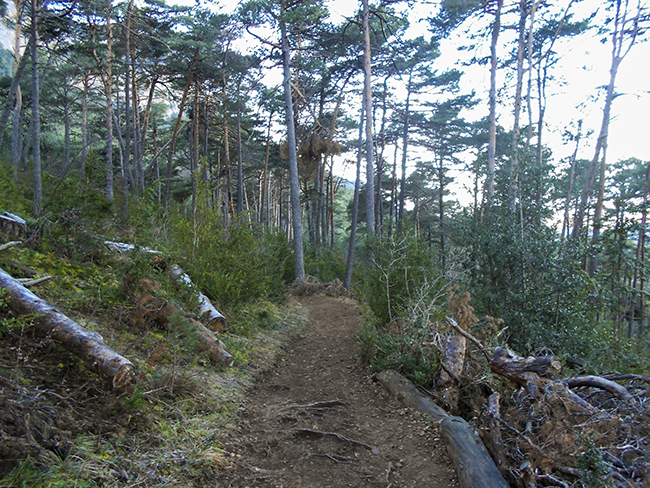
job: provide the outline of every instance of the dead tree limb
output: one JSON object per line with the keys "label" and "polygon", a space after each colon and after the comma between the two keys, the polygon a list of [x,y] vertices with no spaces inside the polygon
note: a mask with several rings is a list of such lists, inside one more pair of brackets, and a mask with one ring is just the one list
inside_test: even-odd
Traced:
{"label": "dead tree limb", "polygon": [[11,241],[4,244],[0,245],[0,251],[3,251],[7,249],[21,244],[21,242],[19,241]]}
{"label": "dead tree limb", "polygon": [[441,397],[454,413],[458,410],[458,404],[460,393],[461,380],[460,380],[464,367],[466,348],[466,340],[464,336],[458,335],[449,335],[445,341],[439,377],[436,385],[440,393]]}
{"label": "dead tree limb", "polygon": [[565,379],[564,382],[569,388],[586,387],[592,387],[607,391],[621,400],[628,401],[632,399],[633,397],[626,388],[613,381],[600,377],[587,375],[585,376],[578,376]]}
{"label": "dead tree limb", "polygon": [[[200,311],[200,320],[208,327],[214,331],[221,332],[226,329],[226,319],[212,304],[208,297],[196,289],[198,295]],[[176,265],[172,265],[170,271],[175,278],[180,281],[191,287],[194,287],[193,283],[188,275],[182,271],[180,267]]]}
{"label": "dead tree limb", "polygon": [[486,357],[486,359],[490,360],[490,354],[480,340],[479,340],[471,334],[458,325],[456,321],[450,317],[446,317],[451,327],[455,330],[460,334],[469,340],[475,343],[477,346]]}
{"label": "dead tree limb", "polygon": [[32,315],[35,326],[41,333],[50,337],[68,350],[82,359],[87,368],[112,384],[113,388],[121,389],[131,384],[134,378],[135,370],[134,365],[127,359],[118,354],[104,343],[101,334],[89,331],[70,319],[49,303],[39,298],[0,268],[0,287],[6,290],[9,307],[17,313]]}
{"label": "dead tree limb", "polygon": [[496,373],[509,379],[520,386],[526,386],[530,380],[530,376],[525,373],[534,373],[540,376],[546,376],[559,373],[562,369],[560,360],[554,356],[533,357],[523,358],[504,348],[497,348],[494,352],[490,365],[491,370]]}

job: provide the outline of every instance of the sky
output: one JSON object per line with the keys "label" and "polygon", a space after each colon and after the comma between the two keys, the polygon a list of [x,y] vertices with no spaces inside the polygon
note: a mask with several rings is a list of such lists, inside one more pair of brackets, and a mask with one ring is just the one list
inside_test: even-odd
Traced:
{"label": "sky", "polygon": [[[575,130],[578,120],[583,119],[583,139],[578,154],[579,158],[592,159],[596,139],[602,119],[602,110],[604,103],[604,88],[609,81],[609,72],[611,57],[611,45],[608,38],[605,44],[600,42],[601,37],[592,32],[576,40],[556,43],[555,49],[563,57],[553,71],[556,80],[549,85],[546,114],[546,131],[543,136],[544,143],[550,147],[556,163],[573,153],[575,143],[565,143],[562,136],[566,127]],[[636,44],[621,64],[617,77],[616,90],[619,95],[613,102],[607,158],[609,163],[633,157],[650,162],[650,51],[650,42]],[[462,66],[463,61],[473,54],[487,56],[489,52],[489,37],[477,43],[477,53],[468,53],[457,48],[466,42],[457,35],[441,43],[441,57],[435,62],[440,70],[456,67],[466,73],[461,80],[461,90],[466,93],[475,90],[480,102],[472,111],[462,114],[469,120],[476,120],[488,115],[487,92],[489,85],[489,66]],[[421,20],[431,15],[435,5],[420,3],[410,11],[410,37],[427,34],[427,22]],[[329,4],[334,23],[353,15],[359,7],[360,2],[345,0],[331,0]],[[502,95],[498,109],[498,123],[507,129],[511,128],[513,123],[511,93],[506,91]],[[600,0],[587,0],[582,3],[577,15],[603,7]],[[463,203],[469,203],[463,185],[464,175],[456,173],[459,183],[456,187],[456,197]],[[505,83],[505,70],[499,70],[497,84],[502,87]],[[591,136],[584,137],[588,130],[593,132]],[[522,113],[522,120],[527,121],[527,115]],[[506,32],[501,36],[513,35]],[[346,176],[353,173],[348,169]]]}

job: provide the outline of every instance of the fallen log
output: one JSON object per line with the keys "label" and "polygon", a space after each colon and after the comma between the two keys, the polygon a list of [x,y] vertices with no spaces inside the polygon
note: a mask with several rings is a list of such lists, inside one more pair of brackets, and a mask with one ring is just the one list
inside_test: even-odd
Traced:
{"label": "fallen log", "polygon": [[16,237],[20,237],[27,234],[27,222],[19,216],[6,212],[0,216],[0,230],[5,234]]}
{"label": "fallen log", "polygon": [[511,351],[503,348],[496,348],[490,366],[491,371],[505,377],[520,387],[525,388],[531,398],[545,397],[549,402],[558,401],[569,411],[575,413],[596,413],[597,409],[572,392],[565,383],[541,376],[555,374],[561,371],[561,362],[554,356],[533,357],[523,358]]}
{"label": "fallen log", "polygon": [[[226,319],[212,304],[208,297],[198,290],[196,290],[199,302],[199,316],[202,322],[215,332],[223,332],[226,328]],[[121,253],[125,253],[135,250],[136,246],[132,244],[109,241],[104,241],[104,244],[111,250]],[[173,277],[187,285],[194,287],[192,280],[178,265],[172,265],[170,271]],[[141,251],[157,255],[161,253],[157,250],[146,247],[138,247]]]}
{"label": "fallen log", "polygon": [[491,370],[496,373],[509,379],[520,386],[526,386],[530,381],[531,376],[526,373],[534,373],[540,376],[547,376],[559,373],[562,369],[560,360],[554,356],[533,357],[523,358],[517,355],[513,352],[504,348],[496,348],[493,355],[490,365]]}
{"label": "fallen log", "polygon": [[459,483],[462,488],[509,488],[508,484],[496,466],[482,442],[468,423],[460,417],[451,416],[441,422],[441,432],[446,445],[448,454],[454,465],[459,479]]}
{"label": "fallen log", "polygon": [[103,379],[110,382],[115,389],[122,389],[131,384],[135,375],[134,365],[127,359],[117,353],[105,344],[101,335],[86,329],[70,319],[52,305],[38,297],[0,268],[0,287],[6,291],[9,308],[20,314],[31,314],[36,327],[41,333],[50,337],[72,353],[81,358],[88,369],[97,374]]}
{"label": "fallen log", "polygon": [[376,376],[378,380],[388,391],[393,396],[402,403],[412,408],[419,410],[439,422],[450,415],[433,401],[430,397],[426,396],[416,389],[416,387],[406,378],[394,370],[385,370],[380,372]]}
{"label": "fallen log", "polygon": [[[212,330],[218,332],[224,331],[226,327],[226,319],[212,304],[208,297],[196,289],[198,295],[200,311],[200,320]],[[180,267],[176,265],[172,265],[170,269],[171,274],[178,280],[192,287],[193,287],[193,283],[188,275],[182,271]]]}
{"label": "fallen log", "polygon": [[590,375],[578,376],[565,379],[564,382],[569,388],[584,387],[592,387],[604,390],[619,398],[620,400],[627,401],[631,400],[633,397],[626,388],[619,384],[604,378]]}
{"label": "fallen log", "polygon": [[234,365],[234,357],[227,352],[225,344],[218,338],[214,332],[199,323],[197,329],[197,336],[199,343],[199,351],[207,351],[211,361],[220,365],[230,367]]}
{"label": "fallen log", "polygon": [[498,469],[482,442],[474,432],[470,425],[459,417],[449,415],[429,398],[416,389],[411,382],[395,371],[387,370],[379,373],[376,378],[390,393],[407,406],[415,408],[436,420],[440,421],[441,433],[447,449],[448,454],[456,470],[461,488],[508,488],[509,486]]}

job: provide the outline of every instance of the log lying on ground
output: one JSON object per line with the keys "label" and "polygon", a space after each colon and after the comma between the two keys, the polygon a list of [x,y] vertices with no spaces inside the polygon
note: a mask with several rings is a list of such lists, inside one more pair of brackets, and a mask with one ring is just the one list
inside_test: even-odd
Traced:
{"label": "log lying on ground", "polygon": [[534,373],[540,376],[546,376],[556,374],[562,371],[561,361],[556,356],[547,356],[522,358],[506,348],[496,348],[494,352],[490,367],[492,371],[507,378],[521,386],[526,386],[528,375],[525,373]]}
{"label": "log lying on ground", "polygon": [[[200,312],[199,316],[201,320],[207,327],[216,332],[223,332],[226,328],[226,319],[212,304],[208,297],[197,290],[200,308]],[[133,251],[136,247],[132,244],[109,241],[104,241],[105,245],[110,249],[117,252],[122,253]],[[189,286],[193,286],[191,279],[178,265],[172,265],[170,271],[174,278]],[[160,255],[159,251],[146,247],[139,247],[141,251]]]}
{"label": "log lying on ground", "polygon": [[449,415],[429,398],[417,390],[411,382],[395,371],[387,370],[379,373],[377,377],[380,382],[389,392],[403,403],[424,413],[436,420],[440,421],[442,436],[445,442],[448,454],[453,463],[456,470],[461,488],[508,488],[509,486],[496,466],[482,442],[476,435],[470,425],[459,417]]}
{"label": "log lying on ground", "polygon": [[70,319],[49,303],[39,298],[0,268],[0,287],[6,290],[9,307],[16,312],[22,314],[30,314],[34,316],[33,322],[40,332],[50,337],[68,350],[82,359],[87,368],[112,384],[113,388],[120,389],[127,387],[133,381],[135,374],[134,365],[127,359],[117,353],[105,344],[101,335],[97,333],[89,331]]}
{"label": "log lying on ground", "polygon": [[[197,290],[200,308],[200,320],[214,331],[221,332],[225,330],[226,326],[226,319],[212,304],[208,297],[199,291]],[[190,286],[194,286],[189,276],[177,265],[172,265],[170,269],[171,274],[177,279]]]}
{"label": "log lying on ground", "polygon": [[450,416],[444,409],[439,406],[429,397],[424,395],[416,389],[416,387],[405,377],[393,370],[385,370],[377,374],[377,379],[388,391],[392,395],[401,402],[409,407],[414,408],[424,413],[434,419],[440,421]]}
{"label": "log lying on ground", "polygon": [[16,237],[20,237],[27,234],[27,224],[25,220],[11,213],[6,212],[0,216],[0,231],[5,234]]}
{"label": "log lying on ground", "polygon": [[217,337],[215,333],[207,328],[202,324],[198,324],[197,332],[197,336],[200,343],[199,348],[200,351],[207,351],[211,361],[224,366],[231,367],[234,363],[234,357],[227,352],[225,344]]}

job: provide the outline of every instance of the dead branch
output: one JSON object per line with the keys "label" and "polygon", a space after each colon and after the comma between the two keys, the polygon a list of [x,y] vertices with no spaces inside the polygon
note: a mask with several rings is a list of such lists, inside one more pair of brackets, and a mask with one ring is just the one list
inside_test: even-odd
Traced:
{"label": "dead branch", "polygon": [[564,382],[569,388],[586,387],[591,387],[600,389],[608,392],[620,399],[620,400],[627,401],[631,400],[633,397],[626,388],[613,381],[600,377],[589,375],[584,376],[578,376],[565,379]]}
{"label": "dead branch", "polygon": [[36,279],[24,278],[20,278],[16,280],[21,283],[23,286],[28,287],[49,282],[50,281],[52,281],[57,278],[53,276],[44,276],[44,277]]}
{"label": "dead branch", "polygon": [[366,449],[370,451],[376,455],[380,455],[380,452],[375,448],[367,444],[363,443],[359,441],[353,440],[334,432],[324,432],[310,429],[302,428],[296,428],[291,431],[297,434],[315,435],[322,436],[331,436],[335,437],[344,442],[351,444],[357,445]]}
{"label": "dead branch", "polygon": [[22,244],[20,241],[11,241],[4,244],[0,245],[0,251],[3,251],[12,247]]}
{"label": "dead branch", "polygon": [[340,455],[332,454],[311,453],[310,451],[306,449],[307,455],[304,459],[308,459],[312,457],[323,457],[328,458],[332,460],[337,463],[349,464],[353,465],[357,465],[357,463],[352,462],[352,459]]}
{"label": "dead branch", "polygon": [[489,362],[490,358],[490,354],[482,343],[478,339],[468,332],[461,328],[453,318],[447,317],[448,322],[452,328],[469,340],[475,343],[479,349],[486,357]]}

